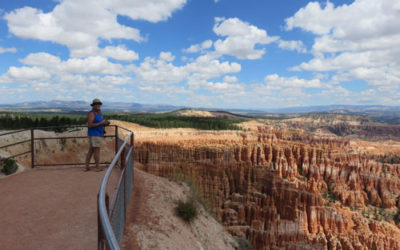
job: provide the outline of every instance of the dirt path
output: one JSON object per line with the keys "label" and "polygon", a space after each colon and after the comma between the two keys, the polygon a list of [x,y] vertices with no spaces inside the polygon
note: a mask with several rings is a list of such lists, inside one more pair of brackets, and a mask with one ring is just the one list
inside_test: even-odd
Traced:
{"label": "dirt path", "polygon": [[105,171],[99,172],[83,172],[81,168],[68,168],[64,169],[28,170],[0,180],[0,249],[25,249],[97,249],[97,194]]}

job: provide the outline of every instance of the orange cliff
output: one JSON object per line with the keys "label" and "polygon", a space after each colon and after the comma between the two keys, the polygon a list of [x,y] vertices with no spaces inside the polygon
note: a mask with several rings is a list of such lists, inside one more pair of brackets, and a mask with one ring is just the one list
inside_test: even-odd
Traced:
{"label": "orange cliff", "polygon": [[399,199],[400,189],[400,169],[398,164],[383,164],[370,159],[368,154],[356,152],[357,148],[351,140],[335,136],[319,136],[268,127],[252,122],[245,124],[245,131],[200,131],[192,129],[152,129],[121,122],[122,125],[135,130],[135,160],[140,168],[150,173],[165,177],[185,176],[195,181],[200,189],[205,199],[211,206],[216,217],[232,234],[248,238],[256,249],[400,249],[400,228],[393,223],[392,216],[400,205]]}

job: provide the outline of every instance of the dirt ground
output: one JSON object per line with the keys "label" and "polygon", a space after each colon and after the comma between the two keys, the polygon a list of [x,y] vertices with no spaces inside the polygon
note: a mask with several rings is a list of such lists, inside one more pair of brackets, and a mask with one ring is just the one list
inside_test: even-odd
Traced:
{"label": "dirt ground", "polygon": [[83,172],[81,168],[66,168],[64,169],[40,169],[30,170],[0,179],[0,188],[1,192],[0,205],[1,210],[0,219],[0,250],[59,249],[97,249],[97,194],[105,171],[99,172]]}

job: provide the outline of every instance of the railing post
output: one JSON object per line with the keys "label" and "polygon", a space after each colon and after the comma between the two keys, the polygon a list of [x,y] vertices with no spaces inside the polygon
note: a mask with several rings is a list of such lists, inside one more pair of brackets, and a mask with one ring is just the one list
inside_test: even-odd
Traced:
{"label": "railing post", "polygon": [[124,223],[126,219],[126,165],[125,148],[127,146],[124,146],[123,150],[122,150],[120,158],[121,160],[121,168],[123,172],[124,189],[123,196],[124,194],[123,199],[124,205]]}
{"label": "railing post", "polygon": [[118,127],[119,126],[115,125],[115,154],[119,153],[118,152]]}
{"label": "railing post", "polygon": [[124,197],[124,225],[126,221],[127,208],[126,195],[126,186],[127,188],[126,179],[126,170],[125,168],[124,175],[124,195],[123,193]]}
{"label": "railing post", "polygon": [[98,202],[99,204],[99,193],[97,196],[97,211],[98,227],[98,250],[103,250],[104,248],[103,240],[104,238],[104,234],[103,229],[101,224],[99,208]]}
{"label": "railing post", "polygon": [[31,128],[31,168],[34,168],[34,164],[35,166],[34,161],[34,130],[35,129]]}
{"label": "railing post", "polygon": [[134,173],[134,149],[135,151],[134,144],[134,134],[133,131],[131,136],[132,146],[132,164],[131,162],[132,166],[132,181],[133,183]]}
{"label": "railing post", "polygon": [[110,207],[109,202],[109,196],[107,193],[105,196],[105,202],[107,210],[107,212],[110,216],[110,208],[109,205]]}
{"label": "railing post", "polygon": [[121,153],[120,157],[122,158],[120,158],[121,164],[121,169],[125,169],[126,165],[125,152],[125,146]]}
{"label": "railing post", "polygon": [[[101,223],[99,207],[99,201],[98,203],[99,197],[99,193],[97,196],[97,205],[98,223],[98,250],[104,250],[109,249],[105,241],[105,237],[103,228]],[[105,201],[107,212],[108,215],[109,211],[109,197],[106,193],[105,200]]]}

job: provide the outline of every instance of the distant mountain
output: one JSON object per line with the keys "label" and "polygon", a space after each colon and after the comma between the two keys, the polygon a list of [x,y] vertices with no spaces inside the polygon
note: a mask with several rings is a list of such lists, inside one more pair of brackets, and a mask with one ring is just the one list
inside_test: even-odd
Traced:
{"label": "distant mountain", "polygon": [[[353,115],[365,115],[370,117],[377,121],[395,124],[400,124],[400,106],[366,105],[328,105],[324,106],[292,107],[289,108],[271,109],[230,109],[208,108],[195,108],[196,110],[231,112],[235,114],[255,116],[256,117],[269,117],[278,114],[289,117],[293,115],[312,113],[352,114]],[[86,111],[90,109],[89,103],[84,101],[65,101],[53,100],[51,101],[40,101],[11,104],[0,104],[0,110],[13,111],[38,112],[61,112]],[[181,109],[193,109],[193,107],[178,106],[170,105],[160,105],[133,103],[116,102],[106,102],[102,109],[106,112],[166,112]]]}
{"label": "distant mountain", "polygon": [[344,113],[353,114],[365,112],[400,112],[400,106],[394,106],[372,105],[327,105],[323,106],[313,106],[295,107],[276,109],[267,109],[263,111],[274,113],[291,113],[295,114],[304,113],[327,112],[332,113]]}
{"label": "distant mountain", "polygon": [[[46,112],[61,112],[82,111],[86,111],[90,109],[90,103],[83,101],[63,101],[53,100],[51,101],[44,101],[28,102],[12,104],[0,104],[0,110],[14,111],[39,112],[41,111]],[[163,105],[140,104],[138,103],[111,102],[106,102],[102,109],[106,112],[155,112],[170,111],[182,108],[184,108],[183,106]]]}

